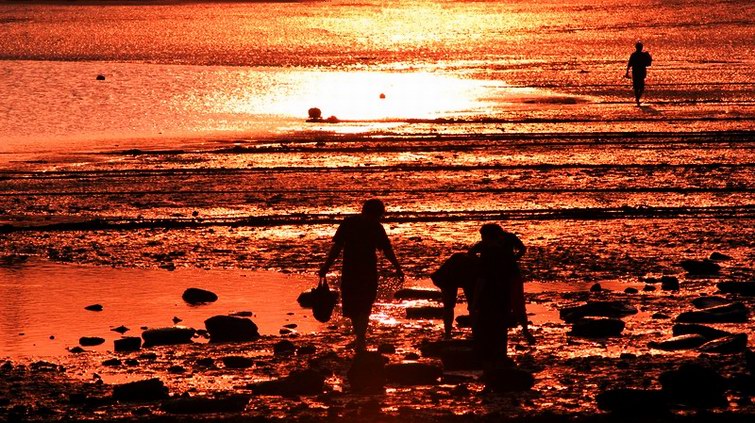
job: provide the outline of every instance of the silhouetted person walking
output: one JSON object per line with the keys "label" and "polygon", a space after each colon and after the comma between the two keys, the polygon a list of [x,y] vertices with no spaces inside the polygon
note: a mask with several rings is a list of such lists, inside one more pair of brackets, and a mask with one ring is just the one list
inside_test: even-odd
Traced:
{"label": "silhouetted person walking", "polygon": [[625,78],[630,78],[629,73],[630,67],[632,70],[632,74],[631,78],[633,83],[633,88],[637,106],[640,106],[640,99],[644,91],[645,85],[645,79],[647,75],[647,67],[651,66],[652,62],[652,58],[649,52],[643,50],[643,44],[638,41],[635,46],[637,50],[631,54],[627,64]]}
{"label": "silhouetted person walking", "polygon": [[366,350],[366,334],[372,306],[376,298],[378,281],[376,250],[382,250],[385,256],[395,267],[398,277],[403,279],[404,275],[380,220],[385,212],[384,204],[378,199],[370,199],[363,204],[361,214],[346,218],[338,228],[333,238],[333,245],[325,262],[319,272],[320,277],[325,277],[331,266],[343,250],[343,260],[341,284],[343,315],[351,319],[355,336],[355,350],[360,351]]}

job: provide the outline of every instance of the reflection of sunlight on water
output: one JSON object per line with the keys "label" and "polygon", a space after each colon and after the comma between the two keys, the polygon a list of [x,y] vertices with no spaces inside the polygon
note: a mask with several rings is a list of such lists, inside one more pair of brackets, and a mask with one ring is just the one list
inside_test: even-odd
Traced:
{"label": "reflection of sunlight on water", "polygon": [[357,72],[291,72],[277,74],[272,80],[268,79],[261,84],[261,79],[250,76],[251,83],[245,92],[221,92],[213,99],[206,99],[198,106],[215,108],[218,113],[266,114],[292,116],[302,116],[310,106],[321,108],[324,118],[333,115],[340,119],[355,120],[376,120],[396,118],[434,118],[453,113],[469,113],[480,108],[479,99],[486,96],[490,82],[461,79],[449,76],[424,72],[413,73]]}

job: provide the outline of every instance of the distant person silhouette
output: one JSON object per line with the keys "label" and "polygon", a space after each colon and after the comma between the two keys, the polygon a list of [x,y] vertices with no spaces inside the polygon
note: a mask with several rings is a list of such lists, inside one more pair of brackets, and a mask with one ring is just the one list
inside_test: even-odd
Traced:
{"label": "distant person silhouette", "polygon": [[325,277],[343,249],[343,260],[341,284],[343,315],[351,319],[355,336],[355,350],[360,351],[366,350],[366,334],[371,310],[377,294],[378,279],[376,250],[382,250],[387,259],[394,265],[399,278],[403,279],[404,274],[394,253],[390,242],[380,220],[385,212],[384,203],[378,199],[370,199],[363,204],[361,214],[346,218],[339,226],[333,238],[333,244],[326,260],[319,272],[320,277]]}
{"label": "distant person silhouette", "polygon": [[642,42],[638,41],[635,46],[637,50],[631,54],[627,64],[625,78],[630,78],[629,73],[630,67],[632,70],[632,74],[631,78],[633,83],[633,88],[637,106],[640,106],[640,99],[643,94],[645,87],[645,79],[647,75],[647,67],[651,66],[652,62],[652,58],[649,52],[643,50],[643,46]]}
{"label": "distant person silhouette", "polygon": [[492,366],[507,359],[508,328],[521,323],[523,327],[523,333],[529,343],[533,343],[534,339],[528,331],[523,289],[523,281],[517,260],[527,251],[521,240],[514,234],[503,230],[500,225],[489,223],[480,228],[481,241],[470,249],[470,254],[479,255],[480,263],[480,271],[473,298],[472,313],[474,342],[481,360],[485,366]]}

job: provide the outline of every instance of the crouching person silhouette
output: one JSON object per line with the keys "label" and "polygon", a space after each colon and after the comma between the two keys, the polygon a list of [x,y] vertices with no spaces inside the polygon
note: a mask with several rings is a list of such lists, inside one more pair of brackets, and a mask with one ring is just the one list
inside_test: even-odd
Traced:
{"label": "crouching person silhouette", "polygon": [[508,328],[519,324],[523,325],[523,335],[531,344],[535,341],[528,329],[523,290],[523,281],[517,261],[524,253],[526,249],[521,240],[512,233],[504,231],[498,224],[485,224],[480,228],[481,240],[470,249],[470,253],[479,257],[480,269],[473,297],[471,311],[474,343],[481,360],[487,368],[507,361]]}
{"label": "crouching person silhouette", "polygon": [[355,337],[355,348],[358,352],[366,350],[366,336],[371,310],[377,295],[378,278],[376,250],[381,250],[395,268],[399,278],[403,279],[404,274],[393,250],[384,228],[380,222],[385,212],[384,203],[378,199],[370,199],[363,204],[361,214],[344,219],[333,238],[333,244],[326,260],[319,272],[320,277],[325,277],[334,262],[343,250],[343,260],[341,282],[341,291],[343,315],[351,320]]}

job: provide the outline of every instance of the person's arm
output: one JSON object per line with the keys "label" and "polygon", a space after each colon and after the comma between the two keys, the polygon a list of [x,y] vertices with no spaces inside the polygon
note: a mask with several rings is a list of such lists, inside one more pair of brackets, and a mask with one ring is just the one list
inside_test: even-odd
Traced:
{"label": "person's arm", "polygon": [[321,267],[319,273],[319,277],[325,277],[329,271],[330,267],[335,261],[341,253],[343,246],[343,244],[339,242],[334,242],[331,248],[327,258]]}
{"label": "person's arm", "polygon": [[404,276],[405,276],[400,264],[397,259],[389,241],[384,249],[384,253],[387,259],[392,263],[395,268],[398,277],[403,280]]}
{"label": "person's arm", "polygon": [[628,59],[626,70],[625,77],[628,78],[629,78],[629,71],[632,66],[632,58],[630,55],[629,61]]}
{"label": "person's arm", "polygon": [[516,235],[512,234],[511,233],[512,238],[512,242],[514,257],[516,259],[518,259],[524,255],[526,251],[526,247],[523,243]]}
{"label": "person's arm", "polygon": [[528,326],[528,321],[526,312],[526,308],[523,285],[523,279],[519,277],[512,282],[512,309],[515,322],[521,324],[522,328],[522,333],[529,344],[535,344],[535,337],[530,333]]}

